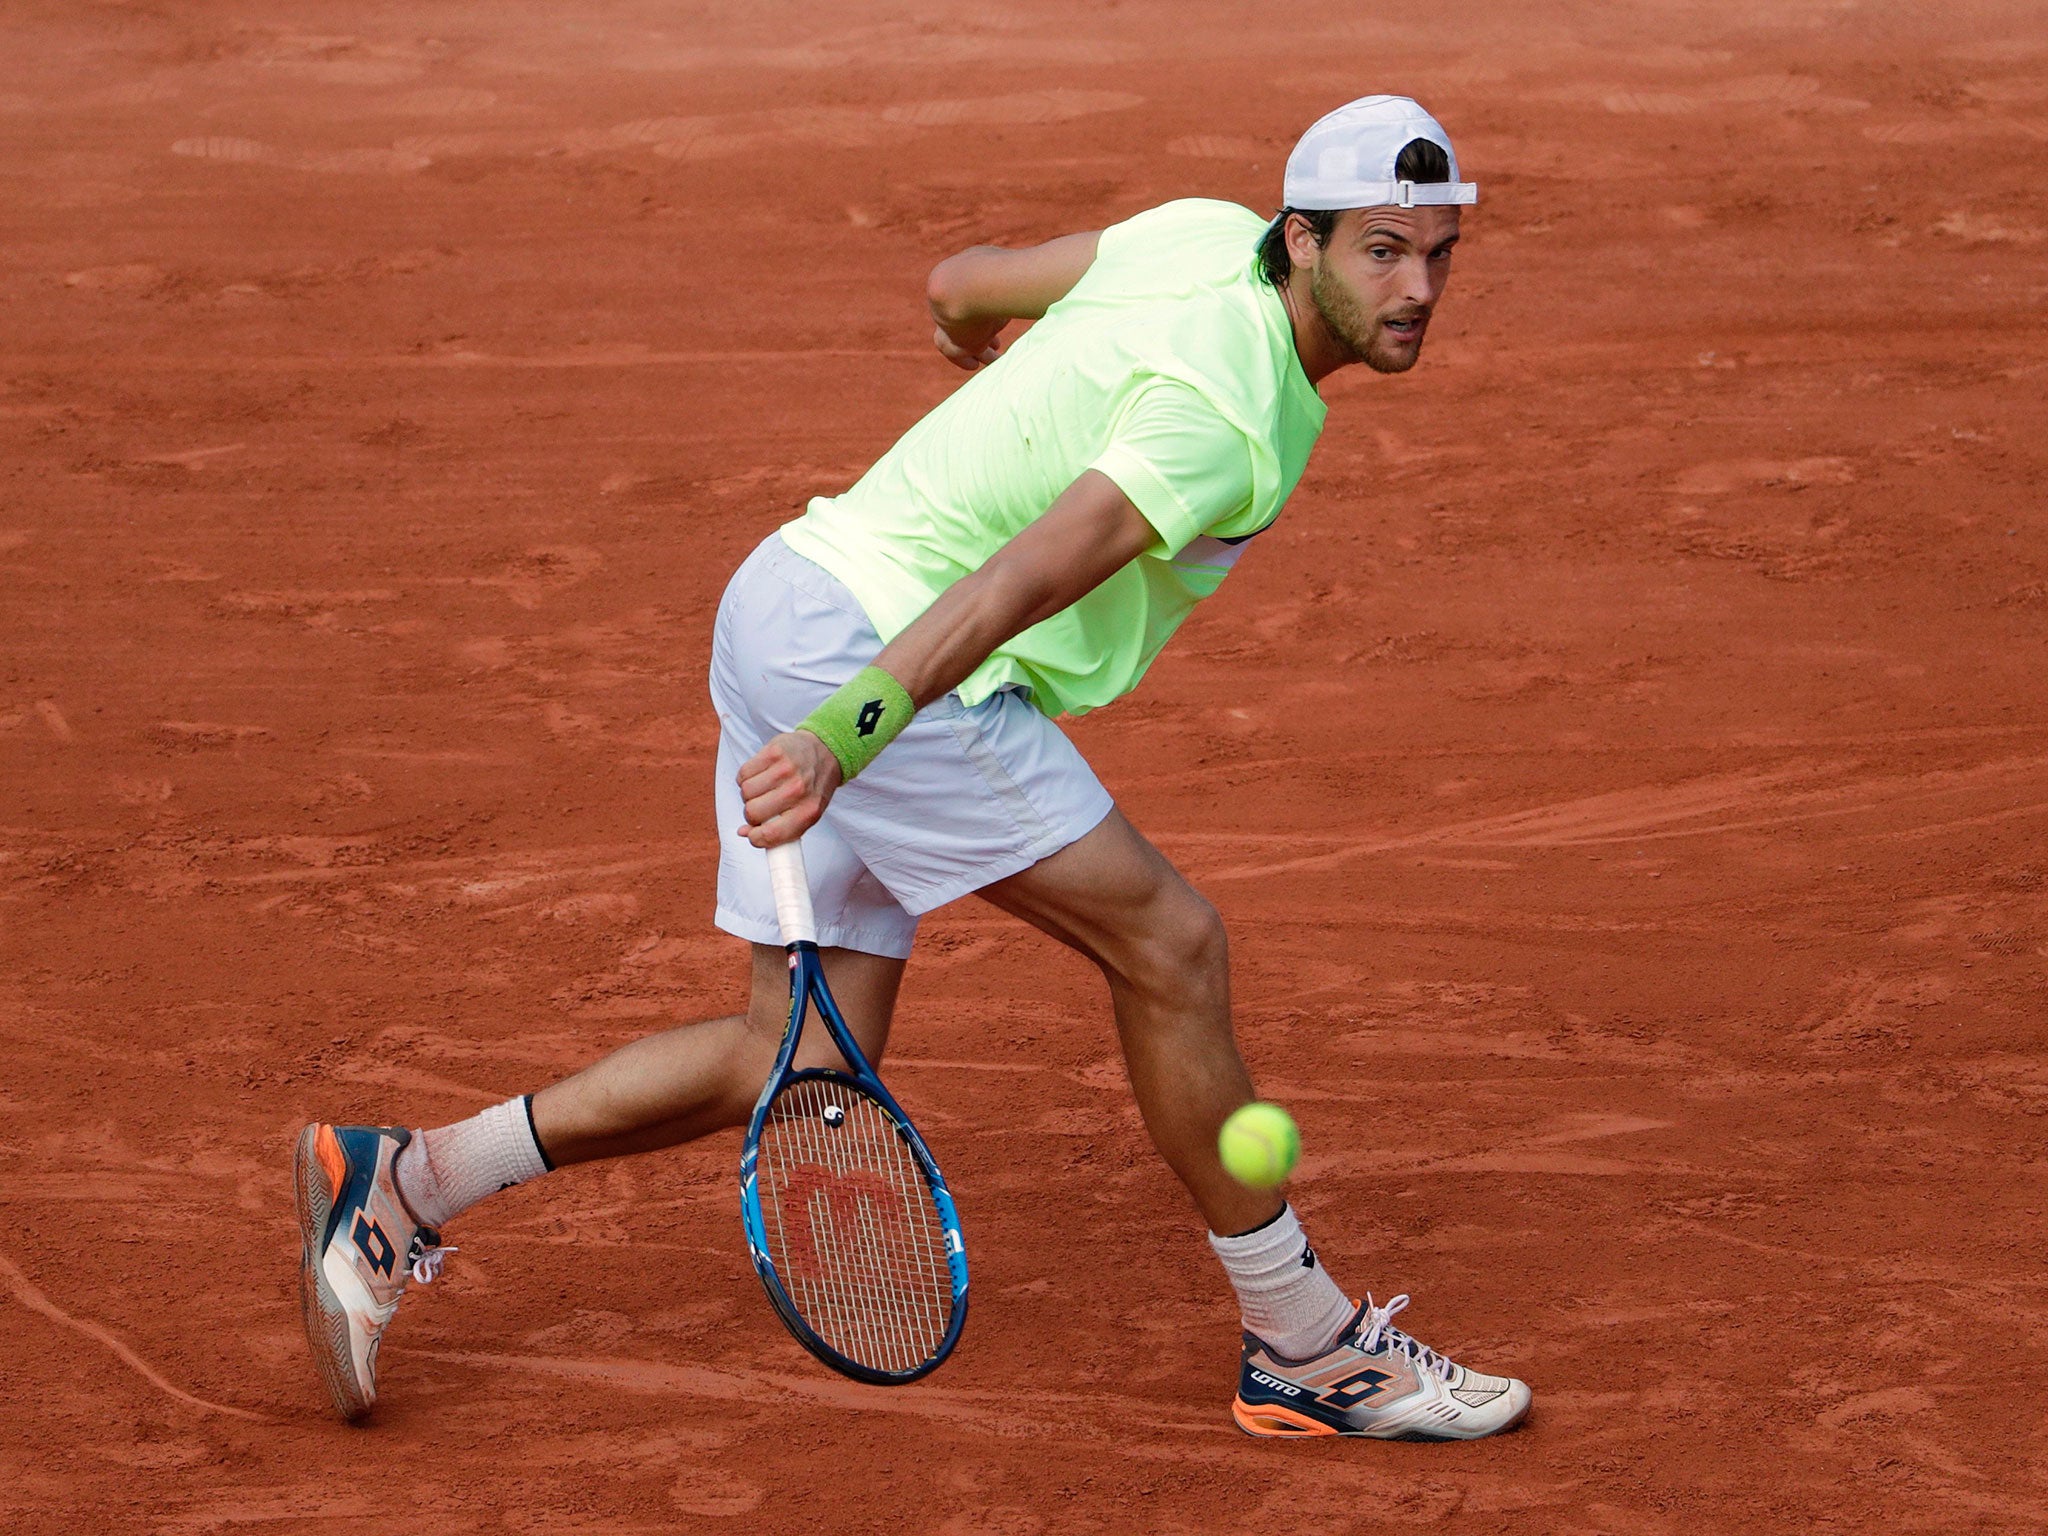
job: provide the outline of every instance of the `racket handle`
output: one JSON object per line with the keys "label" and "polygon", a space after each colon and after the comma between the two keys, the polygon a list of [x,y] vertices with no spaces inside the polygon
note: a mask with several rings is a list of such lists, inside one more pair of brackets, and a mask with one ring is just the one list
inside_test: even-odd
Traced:
{"label": "racket handle", "polygon": [[804,860],[799,840],[768,848],[767,853],[771,883],[779,928],[785,946],[802,941],[816,943],[816,929]]}

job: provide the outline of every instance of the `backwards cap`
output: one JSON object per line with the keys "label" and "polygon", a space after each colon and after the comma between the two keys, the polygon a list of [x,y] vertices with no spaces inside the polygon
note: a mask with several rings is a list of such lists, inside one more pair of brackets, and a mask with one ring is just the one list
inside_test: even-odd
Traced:
{"label": "backwards cap", "polygon": [[[1477,203],[1477,184],[1460,182],[1456,156],[1444,128],[1413,100],[1402,96],[1374,95],[1355,100],[1323,116],[1304,133],[1287,160],[1284,183],[1284,207],[1309,211],[1389,206],[1466,205]],[[1415,138],[1434,142],[1449,160],[1450,181],[1419,183],[1399,178],[1394,167],[1402,149]]]}

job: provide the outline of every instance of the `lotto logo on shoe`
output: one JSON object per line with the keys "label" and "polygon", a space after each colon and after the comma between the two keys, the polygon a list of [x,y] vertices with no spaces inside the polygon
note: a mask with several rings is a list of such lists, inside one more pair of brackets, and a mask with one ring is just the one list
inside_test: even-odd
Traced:
{"label": "lotto logo on shoe", "polygon": [[1275,1378],[1253,1367],[1249,1373],[1254,1381],[1266,1388],[1291,1396],[1301,1396],[1303,1392],[1302,1388]]}
{"label": "lotto logo on shoe", "polygon": [[380,1275],[388,1279],[392,1275],[396,1256],[396,1250],[379,1224],[370,1221],[363,1212],[358,1211],[350,1235],[355,1245]]}
{"label": "lotto logo on shoe", "polygon": [[1385,1384],[1394,1378],[1389,1374],[1369,1367],[1323,1389],[1318,1400],[1340,1410],[1347,1410],[1385,1390]]}

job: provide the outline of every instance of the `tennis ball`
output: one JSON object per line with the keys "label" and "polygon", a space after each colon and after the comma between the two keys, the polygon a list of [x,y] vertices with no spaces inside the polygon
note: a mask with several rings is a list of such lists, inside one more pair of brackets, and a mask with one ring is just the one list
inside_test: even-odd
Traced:
{"label": "tennis ball", "polygon": [[1299,1131],[1287,1111],[1272,1103],[1255,1102],[1242,1106],[1226,1119],[1219,1134],[1219,1155],[1226,1170],[1240,1182],[1252,1188],[1269,1189],[1283,1184],[1298,1164],[1300,1152]]}

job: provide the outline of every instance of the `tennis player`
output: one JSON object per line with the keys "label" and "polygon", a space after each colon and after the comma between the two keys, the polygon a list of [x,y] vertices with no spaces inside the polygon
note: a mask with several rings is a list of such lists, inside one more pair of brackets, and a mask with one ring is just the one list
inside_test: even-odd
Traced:
{"label": "tennis player", "polygon": [[[444,1225],[489,1194],[571,1164],[656,1150],[746,1123],[786,1022],[787,976],[762,849],[803,836],[829,983],[864,1050],[879,1062],[921,914],[972,892],[1085,954],[1104,974],[1133,1091],[1155,1146],[1192,1195],[1239,1301],[1245,1331],[1235,1421],[1252,1435],[1470,1439],[1510,1428],[1528,1411],[1528,1387],[1455,1364],[1393,1325],[1409,1298],[1359,1302],[1323,1269],[1291,1207],[1226,1175],[1216,1152],[1219,1124],[1254,1094],[1232,1032],[1225,931],[1216,911],[1127,820],[1053,719],[1106,705],[1134,688],[1177,626],[1281,512],[1325,423],[1318,381],[1354,363],[1391,376],[1414,366],[1448,275],[1462,207],[1476,200],[1442,127],[1412,100],[1373,95],[1316,121],[1288,158],[1282,213],[1269,223],[1233,203],[1184,200],[1026,250],[974,247],[940,262],[928,281],[937,350],[974,377],[903,436],[848,492],[819,500],[754,550],[729,583],[717,614],[709,688],[721,725],[715,802],[722,836],[716,923],[753,944],[749,1012],[641,1038],[567,1079],[438,1130],[310,1125],[298,1143],[307,1334],[340,1412],[353,1418],[372,1404],[377,1346],[408,1283],[439,1272]],[[835,1064],[830,1043],[807,1040],[799,1063]],[[1038,322],[1006,345],[1004,330],[1020,318]]]}

